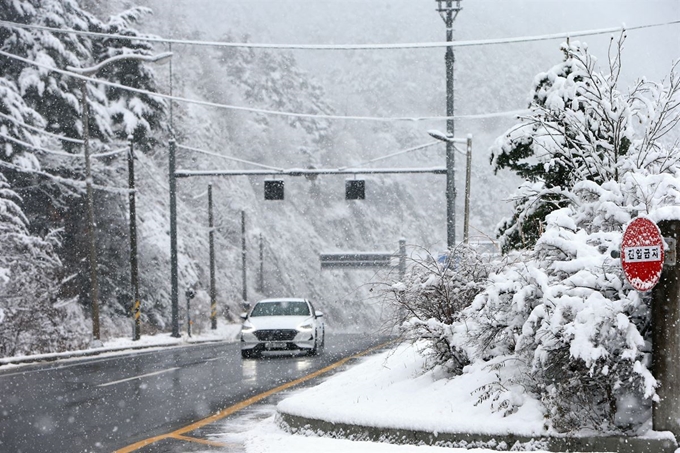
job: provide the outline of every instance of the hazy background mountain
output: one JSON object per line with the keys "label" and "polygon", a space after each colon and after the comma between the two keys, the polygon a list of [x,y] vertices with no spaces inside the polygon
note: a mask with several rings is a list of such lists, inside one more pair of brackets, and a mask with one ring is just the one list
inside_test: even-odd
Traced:
{"label": "hazy background mountain", "polygon": [[[219,302],[233,313],[241,309],[240,210],[247,212],[249,299],[278,295],[309,296],[328,314],[329,323],[337,329],[359,328],[382,319],[382,308],[371,283],[388,282],[395,277],[368,271],[320,271],[318,254],[327,251],[396,250],[399,237],[405,237],[412,250],[422,247],[434,254],[445,249],[445,182],[443,176],[367,176],[367,200],[355,202],[344,201],[344,177],[286,178],[286,201],[264,202],[262,178],[192,178],[179,181],[180,287],[199,281],[201,289],[196,306],[206,313],[208,280],[207,183],[214,185],[219,230],[217,237]],[[419,117],[445,114],[444,49],[337,51],[220,50],[216,48],[174,45],[172,90],[176,96],[257,108],[359,116]],[[143,31],[177,39],[228,40],[264,43],[339,44],[358,43],[442,42],[446,34],[434,0],[322,0],[233,1],[217,0],[141,0],[83,3],[100,17],[138,3],[155,11],[139,28]],[[350,166],[431,141],[427,129],[445,130],[444,121],[366,122],[347,120],[304,121],[177,103],[172,110],[179,144],[277,167],[333,167]],[[455,40],[511,37],[666,22],[680,18],[677,1],[466,1],[455,25]],[[456,114],[467,115],[524,109],[532,77],[561,60],[560,39],[537,42],[461,48],[456,50]],[[139,204],[141,268],[147,313],[153,313],[152,322],[162,325],[169,321],[169,255],[166,145],[140,157]],[[456,136],[473,135],[472,235],[493,237],[496,224],[512,211],[506,201],[518,183],[508,174],[494,175],[489,164],[488,148],[515,120],[507,118],[456,120]],[[680,40],[676,25],[629,32],[624,53],[624,80],[629,83],[640,76],[660,80],[680,53]],[[382,161],[374,166],[444,166],[444,145]],[[180,151],[178,169],[252,168],[212,156]],[[464,180],[464,156],[458,156],[458,236],[462,236]],[[605,65],[610,34],[577,39],[587,42]],[[264,238],[264,290],[257,291],[259,234]],[[168,66],[155,70],[169,92]],[[123,328],[124,322],[109,326],[110,334]]]}

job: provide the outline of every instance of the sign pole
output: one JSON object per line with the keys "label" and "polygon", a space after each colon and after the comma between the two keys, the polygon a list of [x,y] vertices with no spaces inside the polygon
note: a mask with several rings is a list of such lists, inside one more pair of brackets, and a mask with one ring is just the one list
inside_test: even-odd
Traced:
{"label": "sign pole", "polygon": [[[659,384],[656,390],[659,400],[653,403],[653,430],[658,431],[671,431],[676,438],[680,438],[680,328],[680,266],[668,263],[664,265],[659,284],[652,290],[652,324],[653,360],[652,371]],[[669,252],[678,252],[678,238],[680,234],[680,220],[659,222],[659,227],[664,238],[675,249]],[[676,240],[670,242],[668,238]]]}

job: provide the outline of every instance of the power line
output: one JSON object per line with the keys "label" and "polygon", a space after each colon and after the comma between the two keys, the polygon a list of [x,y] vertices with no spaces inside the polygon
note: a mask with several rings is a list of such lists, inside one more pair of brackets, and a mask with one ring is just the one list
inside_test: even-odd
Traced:
{"label": "power line", "polygon": [[[27,169],[4,161],[0,160],[0,167],[4,167],[18,172],[36,174],[60,183],[83,189],[86,185],[85,181],[81,181],[60,177],[43,171]],[[112,193],[125,194],[136,192],[127,188],[121,188],[97,185],[93,183],[92,187],[99,190]]]}
{"label": "power line", "polygon": [[422,49],[452,47],[470,47],[492,45],[532,42],[598,35],[680,24],[680,20],[666,22],[649,24],[630,27],[624,26],[585,30],[530,36],[457,41],[453,42],[400,43],[378,44],[277,44],[211,41],[171,39],[147,35],[143,36],[131,36],[74,30],[68,30],[57,28],[26,24],[22,24],[6,21],[0,21],[0,26],[13,27],[87,36],[109,38],[115,38],[136,41],[216,47],[278,49],[303,50],[378,50],[401,49]]}
{"label": "power line", "polygon": [[177,144],[177,148],[195,152],[207,155],[218,157],[229,160],[252,165],[264,168],[283,171],[282,168],[270,166],[229,156],[227,156],[217,153],[200,149]]}
{"label": "power line", "polygon": [[73,143],[80,144],[84,144],[83,140],[67,137],[56,134],[51,133],[42,129],[29,125],[18,120],[6,114],[0,113],[0,117],[3,117],[16,124],[23,127],[52,137],[61,140]]}
{"label": "power line", "polygon": [[378,161],[386,159],[411,152],[427,148],[442,143],[436,140],[436,142],[432,142],[407,149],[397,152],[369,160],[355,165],[351,167],[341,167],[340,170],[344,170],[350,168],[362,167]]}
{"label": "power line", "polygon": [[0,50],[1,55],[61,74],[87,81],[125,90],[132,92],[180,102],[229,110],[243,111],[260,114],[276,116],[292,117],[314,119],[344,120],[390,122],[410,122],[455,119],[486,119],[510,116],[515,116],[528,113],[527,109],[492,113],[464,115],[455,115],[451,117],[443,116],[397,117],[346,116],[341,115],[311,114],[261,109],[215,103],[211,102],[166,95],[135,88],[100,79],[96,79],[49,66]]}
{"label": "power line", "polygon": [[[52,150],[28,143],[1,133],[0,132],[0,137],[26,147],[32,148],[49,154],[56,155],[64,157],[84,157],[84,154],[75,154]],[[94,154],[91,155],[91,157],[105,157],[110,156],[121,153],[127,151],[127,148],[121,148],[121,149]]]}
{"label": "power line", "polygon": [[28,143],[1,133],[0,132],[0,137],[20,145],[38,150],[49,154],[58,155],[64,157],[77,157],[80,156],[76,154],[64,153],[66,152],[56,151],[52,150]]}

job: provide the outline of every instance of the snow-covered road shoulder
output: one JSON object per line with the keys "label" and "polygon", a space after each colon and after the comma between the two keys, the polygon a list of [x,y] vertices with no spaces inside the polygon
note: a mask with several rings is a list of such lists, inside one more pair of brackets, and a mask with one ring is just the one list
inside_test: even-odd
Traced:
{"label": "snow-covered road shoulder", "polygon": [[134,341],[129,338],[116,338],[104,341],[100,347],[92,347],[81,350],[7,357],[0,358],[0,366],[3,370],[19,366],[40,362],[80,359],[93,356],[102,356],[106,357],[132,353],[138,351],[164,348],[223,341],[228,342],[237,342],[241,324],[231,324],[219,321],[216,330],[208,330],[196,333],[190,338],[184,331],[179,338],[174,338],[168,333],[162,333],[155,335],[142,335],[141,340]]}
{"label": "snow-covered road shoulder", "polygon": [[290,414],[325,420],[334,423],[343,423],[390,428],[425,430],[432,432],[471,432],[493,435],[513,434],[523,436],[540,436],[549,434],[543,429],[543,414],[537,401],[527,399],[516,413],[504,418],[502,412],[493,412],[489,406],[492,402],[488,400],[478,404],[476,390],[493,381],[493,374],[479,367],[468,367],[465,374],[454,379],[448,379],[443,372],[431,371],[423,373],[423,357],[410,345],[402,345],[391,351],[367,358],[361,363],[313,388],[295,395],[279,403],[277,410]]}
{"label": "snow-covered road shoulder", "polygon": [[[451,380],[442,370],[423,371],[424,359],[412,345],[403,344],[390,351],[365,358],[355,366],[334,376],[317,386],[295,394],[279,403],[277,407],[279,423],[284,430],[310,435],[319,434],[363,440],[378,440],[402,443],[420,443],[451,446],[473,445],[488,448],[510,448],[518,442],[524,449],[558,451],[565,438],[552,441],[556,437],[545,429],[543,409],[538,401],[519,392],[507,392],[520,400],[512,401],[518,408],[515,412],[504,416],[504,410],[493,410],[500,402],[492,397],[480,398],[486,386],[495,380],[495,371],[486,366],[474,365],[466,367],[464,374]],[[677,447],[670,433],[652,433],[646,439],[631,439],[631,444],[655,444],[651,451],[672,453]],[[597,451],[623,451],[617,447],[620,438],[600,438],[597,442]],[[570,444],[562,451],[592,451],[593,441],[586,438],[577,438],[571,442],[584,444],[583,449],[575,449],[576,445]],[[613,450],[606,446],[612,442]]]}

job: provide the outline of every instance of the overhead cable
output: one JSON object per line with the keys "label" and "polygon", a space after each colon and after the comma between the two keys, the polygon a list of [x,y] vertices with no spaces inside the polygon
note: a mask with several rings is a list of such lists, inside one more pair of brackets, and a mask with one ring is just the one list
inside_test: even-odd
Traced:
{"label": "overhead cable", "polygon": [[6,135],[1,133],[0,132],[0,137],[20,145],[31,148],[50,154],[57,155],[65,157],[77,157],[80,155],[58,151],[52,150],[35,145],[20,140]]}
{"label": "overhead cable", "polygon": [[438,42],[412,43],[362,44],[276,44],[212,41],[171,39],[153,36],[132,36],[75,30],[71,30],[27,24],[22,24],[6,21],[0,21],[0,26],[13,27],[87,36],[123,39],[127,40],[215,47],[248,48],[277,49],[306,50],[376,50],[399,49],[420,49],[454,47],[468,47],[541,41],[607,34],[625,31],[629,31],[680,24],[680,20],[649,24],[630,27],[622,26],[588,30],[584,30],[540,35],[505,38],[500,38]]}
{"label": "overhead cable", "polygon": [[[20,145],[38,150],[44,152],[48,154],[56,155],[64,157],[74,157],[81,158],[85,155],[81,153],[77,154],[63,152],[49,149],[26,142],[20,140],[4,134],[0,133],[0,137],[13,142]],[[109,151],[101,153],[95,153],[90,155],[90,157],[97,158],[110,156],[121,153],[127,151],[127,148],[123,148],[117,150]]]}
{"label": "overhead cable", "polygon": [[[0,167],[8,168],[18,172],[36,174],[45,177],[54,181],[60,183],[83,189],[86,185],[85,181],[82,181],[65,178],[48,173],[43,171],[27,169],[4,161],[0,160]],[[127,194],[136,192],[136,190],[132,189],[97,185],[92,183],[92,187],[95,189],[112,193]]]}
{"label": "overhead cable", "polygon": [[233,157],[220,154],[196,148],[194,148],[178,144],[177,147],[183,149],[208,155],[218,157],[229,160],[248,164],[264,168],[276,170],[283,171],[283,168],[275,167],[262,164]]}
{"label": "overhead cable", "polygon": [[487,119],[511,116],[516,116],[527,113],[527,109],[492,113],[463,115],[443,116],[396,117],[347,116],[322,114],[311,114],[252,108],[240,106],[228,105],[167,95],[131,87],[104,80],[89,77],[45,65],[7,52],[0,50],[1,55],[61,74],[103,85],[169,100],[229,110],[244,111],[266,115],[316,119],[345,120],[387,122],[399,122],[406,121],[410,122],[455,119]]}
{"label": "overhead cable", "polygon": [[52,137],[61,140],[73,143],[80,144],[84,144],[83,140],[67,137],[60,135],[51,133],[42,129],[29,125],[18,120],[6,114],[0,113],[0,117],[3,117],[11,121],[20,126]]}
{"label": "overhead cable", "polygon": [[383,156],[378,157],[352,166],[353,167],[343,167],[339,170],[344,170],[350,168],[362,167],[378,161],[415,151],[430,147],[442,143],[438,141],[434,141],[436,142],[432,142],[407,149],[397,152]]}

